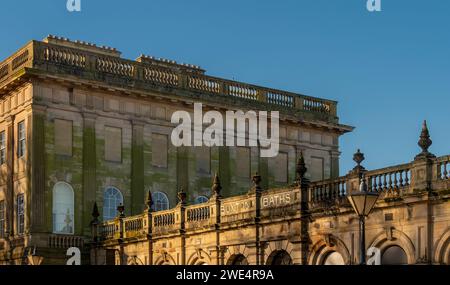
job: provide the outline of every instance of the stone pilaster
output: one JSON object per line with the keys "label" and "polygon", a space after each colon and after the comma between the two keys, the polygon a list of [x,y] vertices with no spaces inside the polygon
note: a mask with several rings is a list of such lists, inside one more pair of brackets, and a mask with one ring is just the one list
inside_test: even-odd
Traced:
{"label": "stone pilaster", "polygon": [[221,184],[223,188],[222,195],[225,197],[229,197],[231,192],[230,185],[230,159],[229,148],[225,146],[221,146],[223,147],[219,147],[219,175],[221,179]]}
{"label": "stone pilaster", "polygon": [[35,105],[28,116],[27,145],[28,149],[27,156],[28,173],[30,178],[29,181],[30,199],[27,200],[31,202],[30,208],[31,210],[30,230],[34,233],[43,231],[50,226],[46,225],[45,192],[46,179],[45,170],[45,130],[46,108],[41,106]]}
{"label": "stone pilaster", "polygon": [[189,159],[188,160],[189,154],[189,150],[186,146],[182,146],[177,148],[177,153],[176,157],[177,161],[176,168],[177,166],[177,188],[179,189],[183,188],[185,191],[189,191]]}
{"label": "stone pilaster", "polygon": [[132,151],[131,166],[131,201],[132,199],[131,215],[135,215],[141,213],[143,209],[143,205],[142,201],[144,197],[144,147],[143,140],[144,128],[144,124],[140,122],[134,121],[132,123],[132,146],[131,153]]}
{"label": "stone pilaster", "polygon": [[7,174],[6,197],[6,228],[7,234],[12,237],[14,234],[14,180],[13,182],[14,174],[14,164],[15,154],[14,150],[15,138],[15,133],[14,129],[15,119],[14,115],[6,118],[7,126],[7,146],[6,159],[7,169],[6,176]]}
{"label": "stone pilaster", "polygon": [[96,117],[94,114],[86,113],[84,114],[83,139],[83,211],[83,227],[85,235],[89,234],[89,223],[91,218],[89,214],[89,210],[93,207],[94,203],[96,200],[96,192],[97,188],[96,181],[96,162],[97,158],[96,153],[96,142],[95,123]]}

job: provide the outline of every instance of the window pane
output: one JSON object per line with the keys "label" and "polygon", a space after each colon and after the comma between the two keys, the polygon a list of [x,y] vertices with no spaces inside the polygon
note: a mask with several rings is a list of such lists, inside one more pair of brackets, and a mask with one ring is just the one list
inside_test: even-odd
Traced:
{"label": "window pane", "polygon": [[56,183],[53,189],[53,231],[54,233],[73,234],[74,232],[74,193],[72,188],[68,183],[60,182]]}
{"label": "window pane", "polygon": [[23,194],[19,194],[17,197],[17,228],[18,234],[23,234],[24,232],[24,198]]}
{"label": "window pane", "polygon": [[161,192],[156,192],[152,193],[153,206],[152,206],[154,211],[160,211],[169,209],[169,201],[167,195]]}
{"label": "window pane", "polygon": [[104,194],[103,207],[103,220],[106,221],[114,219],[117,215],[117,207],[121,204],[123,204],[123,196],[121,192],[117,188],[113,187],[109,187],[105,190]]}
{"label": "window pane", "polygon": [[0,134],[0,164],[4,164],[6,161],[6,138],[5,131],[2,131]]}
{"label": "window pane", "polygon": [[25,151],[25,126],[24,121],[22,121],[18,123],[18,148],[17,153],[18,157],[22,157],[24,155]]}
{"label": "window pane", "polygon": [[4,238],[5,236],[5,203],[2,199],[2,201],[0,201],[0,238]]}
{"label": "window pane", "polygon": [[208,202],[210,200],[206,197],[204,196],[200,196],[195,199],[195,204],[199,204]]}

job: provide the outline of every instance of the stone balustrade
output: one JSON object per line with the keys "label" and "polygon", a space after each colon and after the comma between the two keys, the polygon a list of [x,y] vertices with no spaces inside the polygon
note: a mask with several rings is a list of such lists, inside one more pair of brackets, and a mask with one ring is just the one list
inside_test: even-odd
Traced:
{"label": "stone balustrade", "polygon": [[197,205],[187,206],[185,212],[185,229],[189,230],[202,229],[206,228],[210,226],[214,226],[214,222],[211,218],[212,211],[211,206],[211,200],[210,202]]}
{"label": "stone balustrade", "polygon": [[[149,212],[136,216],[116,219],[99,225],[103,240],[114,240],[120,238],[146,237],[149,233],[155,238],[207,229],[236,227],[261,221],[279,219],[290,219],[300,216],[301,191],[296,183],[285,188],[264,190],[258,194],[253,191],[243,195],[225,198],[217,198],[213,197],[206,203],[187,206],[181,203],[172,209],[156,212]],[[308,183],[306,199],[312,213],[327,214],[330,209],[338,212],[351,210],[350,205],[347,200],[347,195],[354,191],[359,191],[359,185],[360,177],[364,177],[369,191],[375,191],[380,193],[379,203],[389,202],[391,198],[402,199],[424,189],[413,189],[413,180],[417,186],[423,181],[430,180],[435,193],[447,193],[450,186],[450,155],[436,158],[429,158],[429,163],[432,170],[429,175],[422,176],[421,171],[416,171],[423,166],[423,161],[417,160],[410,163],[375,170],[367,171],[363,168],[351,171],[345,176],[323,181]],[[152,220],[151,225],[146,221]]]}
{"label": "stone balustrade", "polygon": [[449,180],[450,178],[450,156],[444,156],[437,159],[437,179],[440,180]]}
{"label": "stone balustrade", "polygon": [[126,217],[122,219],[124,230],[123,237],[125,238],[129,238],[138,237],[144,235],[145,235],[147,226],[148,225],[148,221],[145,214],[130,217]]}
{"label": "stone balustrade", "polygon": [[152,216],[152,231],[153,235],[163,235],[177,233],[181,226],[180,213],[181,207],[176,207],[176,208],[164,211],[155,212]]}
{"label": "stone balustrade", "polygon": [[59,235],[53,234],[55,235],[49,235],[48,238],[48,247],[51,248],[57,248],[66,249],[72,247],[77,247],[81,249],[84,245],[84,242],[83,237],[70,235]]}
{"label": "stone balustrade", "polygon": [[120,238],[120,221],[119,219],[115,219],[115,220],[104,222],[103,223],[99,225],[99,233],[102,240],[107,240]]}
{"label": "stone balustrade", "polygon": [[318,115],[326,120],[337,122],[336,102],[258,86],[250,84],[204,75],[202,70],[194,66],[183,65],[170,61],[164,61],[142,56],[135,61],[121,58],[118,52],[113,53],[95,46],[87,46],[78,42],[71,42],[65,39],[61,39],[54,43],[51,39],[43,42],[32,41],[12,56],[0,63],[0,91],[6,87],[7,83],[16,78],[16,72],[20,69],[26,67],[39,73],[39,71],[52,72],[59,75],[71,75],[75,74],[82,79],[100,81],[112,87],[116,82],[119,87],[124,85],[153,90],[157,88],[173,88],[177,90],[203,93],[260,102],[274,106],[278,106],[281,110],[288,108]]}

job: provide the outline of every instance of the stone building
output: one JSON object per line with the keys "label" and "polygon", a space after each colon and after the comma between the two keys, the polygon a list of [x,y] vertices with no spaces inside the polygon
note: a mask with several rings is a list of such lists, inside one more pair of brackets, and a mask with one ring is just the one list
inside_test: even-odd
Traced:
{"label": "stone building", "polygon": [[307,172],[304,159],[301,155],[296,166],[297,178],[291,185],[276,189],[262,189],[260,174],[253,177],[254,185],[246,194],[227,198],[221,197],[221,186],[219,177],[215,177],[212,187],[214,194],[208,202],[197,205],[186,205],[186,193],[180,192],[180,202],[174,209],[153,213],[151,199],[147,199],[147,209],[142,214],[129,217],[120,215],[114,220],[104,223],[98,222],[98,211],[93,212],[93,245],[91,255],[91,264],[174,265],[201,265],[205,264],[224,265],[286,265],[290,264],[309,265],[323,265],[356,264],[360,263],[359,220],[346,196],[359,190],[362,180],[367,185],[368,191],[379,194],[378,200],[372,212],[366,220],[366,249],[371,259],[378,249],[380,264],[450,264],[450,156],[436,157],[427,150],[431,143],[425,123],[418,143],[422,149],[412,162],[376,170],[367,170],[361,165],[365,156],[358,151],[353,158],[357,164],[347,175],[311,183],[305,176]]}
{"label": "stone building", "polygon": [[[263,189],[282,187],[295,181],[296,160],[302,151],[309,170],[306,177],[313,181],[339,178],[339,136],[353,129],[349,126],[341,125],[337,116],[337,102],[302,95],[209,76],[200,67],[141,55],[137,60],[122,59],[117,49],[51,36],[41,41],[31,41],[0,64],[0,263],[22,264],[30,254],[43,257],[43,264],[64,263],[67,248],[73,246],[83,248],[83,262],[90,262],[89,247],[86,243],[91,237],[91,212],[96,201],[99,211],[99,221],[115,221],[117,205],[124,204],[125,216],[139,215],[145,210],[144,203],[148,191],[152,193],[153,209],[155,213],[178,209],[177,194],[181,188],[187,193],[186,203],[194,204],[205,203],[213,194],[210,187],[215,171],[220,178],[223,198],[245,194],[251,186],[251,173],[259,172],[262,178],[260,184]],[[215,110],[223,113],[228,110],[280,111],[280,152],[275,158],[260,158],[258,147],[173,147],[169,137],[175,125],[170,121],[173,111],[184,110],[192,113],[195,102],[202,102],[205,110]],[[174,246],[184,239],[175,239],[167,242]]]}

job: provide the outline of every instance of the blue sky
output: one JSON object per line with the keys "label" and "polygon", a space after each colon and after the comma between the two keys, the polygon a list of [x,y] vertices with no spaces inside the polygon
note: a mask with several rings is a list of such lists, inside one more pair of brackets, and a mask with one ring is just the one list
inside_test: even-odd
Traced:
{"label": "blue sky", "polygon": [[31,39],[43,39],[48,33],[114,47],[123,52],[123,57],[135,59],[141,53],[199,65],[207,70],[208,74],[339,101],[339,115],[342,123],[356,126],[355,131],[341,137],[341,175],[354,166],[352,155],[358,147],[366,154],[365,167],[372,169],[410,161],[419,151],[417,141],[423,119],[427,119],[434,144],[431,149],[437,156],[450,153],[449,111],[450,103],[450,1],[438,0],[382,0],[382,12],[370,13],[366,10],[366,0],[285,0],[281,1],[241,0],[214,1],[210,0],[112,1],[81,0],[82,12],[70,14],[66,9],[66,0],[4,1],[0,3],[2,23],[0,27],[0,58],[5,58]]}

